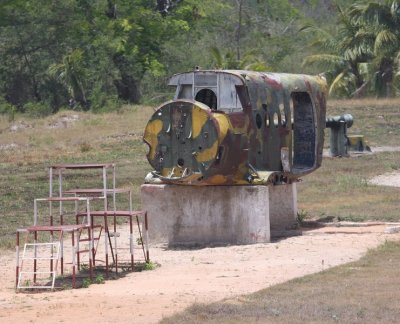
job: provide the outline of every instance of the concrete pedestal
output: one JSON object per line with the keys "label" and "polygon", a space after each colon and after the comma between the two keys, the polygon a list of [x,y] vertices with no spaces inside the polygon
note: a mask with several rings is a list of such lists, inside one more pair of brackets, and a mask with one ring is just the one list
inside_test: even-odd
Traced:
{"label": "concrete pedestal", "polygon": [[293,225],[297,211],[297,200],[292,197],[296,191],[294,185],[276,186],[207,186],[201,187],[189,186],[144,184],[141,188],[142,209],[148,211],[150,242],[166,242],[170,245],[211,244],[250,244],[270,241],[270,220],[274,229],[285,229]]}
{"label": "concrete pedestal", "polygon": [[272,236],[280,236],[285,235],[285,232],[296,229],[298,225],[297,220],[297,213],[298,209],[297,204],[297,190],[296,183],[293,183],[289,185],[281,185],[269,186],[269,206],[270,228]]}

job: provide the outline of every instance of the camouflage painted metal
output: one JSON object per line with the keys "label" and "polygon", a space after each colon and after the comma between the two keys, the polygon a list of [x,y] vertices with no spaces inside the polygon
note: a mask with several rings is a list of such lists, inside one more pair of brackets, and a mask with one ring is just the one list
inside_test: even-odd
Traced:
{"label": "camouflage painted metal", "polygon": [[154,170],[144,180],[149,183],[169,183],[193,185],[231,185],[289,183],[315,170],[321,165],[323,146],[325,122],[327,87],[325,79],[320,76],[269,73],[231,70],[217,70],[213,71],[197,71],[173,75],[168,84],[176,88],[174,100],[162,104],[155,112],[146,126],[143,139],[149,146],[147,157]]}

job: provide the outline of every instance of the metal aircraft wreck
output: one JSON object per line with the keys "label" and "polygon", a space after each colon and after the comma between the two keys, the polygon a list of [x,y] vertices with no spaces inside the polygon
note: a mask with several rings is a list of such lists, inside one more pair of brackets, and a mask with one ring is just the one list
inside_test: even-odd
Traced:
{"label": "metal aircraft wreck", "polygon": [[320,76],[297,75],[233,70],[208,70],[191,72],[174,75],[169,81],[169,85],[176,88],[174,99],[161,105],[150,119],[145,129],[143,140],[149,147],[147,157],[154,170],[144,179],[148,183],[166,183],[196,185],[229,185],[290,183],[320,167],[322,158],[325,122],[327,87],[325,79]]}

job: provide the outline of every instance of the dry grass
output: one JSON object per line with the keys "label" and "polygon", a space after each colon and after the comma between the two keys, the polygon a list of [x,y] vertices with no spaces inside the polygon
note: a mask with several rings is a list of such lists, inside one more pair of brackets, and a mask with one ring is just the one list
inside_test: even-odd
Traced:
{"label": "dry grass", "polygon": [[353,126],[349,130],[349,134],[364,134],[372,146],[399,146],[400,130],[400,99],[396,98],[397,99],[378,99],[348,100],[336,100],[328,101],[328,115],[334,115],[346,113],[349,113],[353,115],[355,121]]}
{"label": "dry grass", "polygon": [[[24,116],[18,116],[11,125],[4,115],[0,120],[0,131],[1,135],[0,146],[12,145],[16,148],[9,150],[1,150],[1,162],[39,162],[48,159],[52,159],[67,155],[74,155],[97,150],[105,144],[117,144],[125,140],[141,140],[145,124],[153,112],[151,107],[133,106],[127,106],[118,113],[95,114],[69,111],[63,111],[43,119],[28,119]],[[9,129],[13,125],[23,125],[16,132]]]}
{"label": "dry grass", "polygon": [[312,174],[304,178],[304,181],[298,184],[298,198],[299,208],[307,211],[308,216],[312,218],[317,218],[331,216],[344,220],[364,221],[373,220],[400,221],[400,216],[399,212],[400,206],[400,188],[387,187],[368,184],[367,180],[376,175],[396,170],[400,170],[400,152],[388,152],[379,154],[365,155],[354,158],[337,158],[333,159],[329,158],[325,159],[321,168]]}
{"label": "dry grass", "polygon": [[297,279],[262,290],[256,293],[207,305],[201,304],[195,304],[182,313],[162,321],[163,324],[172,323],[329,323],[333,322],[350,323],[398,323],[400,311],[400,292],[398,288],[400,284],[400,279],[398,272],[400,265],[400,243],[388,242],[376,250],[371,251],[359,261],[351,263],[312,275]]}

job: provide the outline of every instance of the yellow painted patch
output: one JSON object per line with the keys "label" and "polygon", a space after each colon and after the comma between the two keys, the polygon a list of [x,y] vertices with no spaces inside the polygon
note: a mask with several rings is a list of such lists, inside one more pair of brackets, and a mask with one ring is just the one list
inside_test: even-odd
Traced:
{"label": "yellow painted patch", "polygon": [[225,176],[221,175],[216,175],[214,176],[213,176],[208,179],[207,178],[207,183],[211,184],[212,185],[221,185],[226,183],[227,182],[227,178]]}
{"label": "yellow painted patch", "polygon": [[209,116],[208,116],[207,112],[200,108],[195,105],[194,104],[192,111],[192,137],[195,138],[199,136],[203,127],[207,121]]}
{"label": "yellow painted patch", "polygon": [[219,126],[219,132],[218,137],[219,143],[221,143],[225,137],[228,131],[228,130],[232,128],[229,120],[226,115],[216,113],[212,116],[216,119]]}
{"label": "yellow painted patch", "polygon": [[217,154],[218,148],[218,141],[216,140],[213,145],[213,146],[200,152],[196,155],[196,159],[199,163],[209,161],[215,158]]}
{"label": "yellow painted patch", "polygon": [[158,139],[157,137],[163,127],[163,123],[160,119],[156,119],[154,120],[149,122],[146,127],[145,129],[144,136],[144,141],[148,143],[150,147],[150,150],[148,154],[149,159],[152,160],[155,158],[156,149],[158,144]]}

